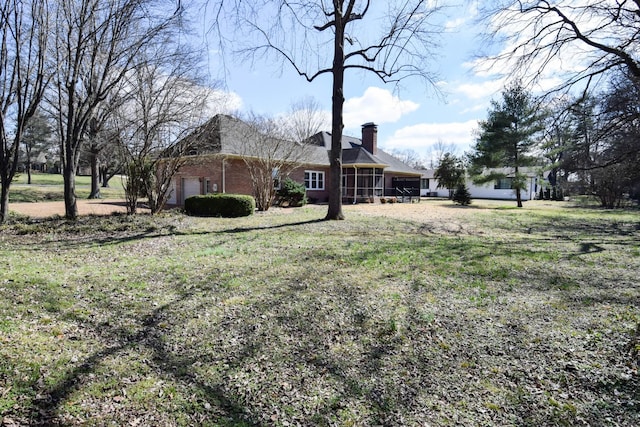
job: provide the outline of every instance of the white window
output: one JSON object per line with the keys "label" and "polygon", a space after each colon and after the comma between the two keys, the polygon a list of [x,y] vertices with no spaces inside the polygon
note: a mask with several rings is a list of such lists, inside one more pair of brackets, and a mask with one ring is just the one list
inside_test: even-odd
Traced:
{"label": "white window", "polygon": [[308,190],[324,190],[325,186],[325,173],[321,171],[305,171],[304,177],[305,187]]}
{"label": "white window", "polygon": [[494,189],[513,189],[513,178],[509,177],[505,177],[507,178],[501,178],[496,181],[494,185]]}

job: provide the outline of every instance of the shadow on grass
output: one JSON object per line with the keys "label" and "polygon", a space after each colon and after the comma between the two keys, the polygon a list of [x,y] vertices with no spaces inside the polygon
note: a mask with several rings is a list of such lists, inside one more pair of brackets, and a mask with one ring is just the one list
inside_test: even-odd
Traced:
{"label": "shadow on grass", "polygon": [[147,362],[154,365],[157,370],[179,382],[185,384],[215,406],[218,411],[216,418],[221,419],[221,423],[215,425],[244,426],[248,425],[243,405],[227,395],[220,384],[208,384],[201,381],[190,368],[197,361],[190,358],[177,356],[167,349],[167,344],[162,341],[163,329],[160,325],[166,311],[192,297],[193,293],[185,293],[181,298],[159,307],[140,319],[140,329],[135,333],[131,333],[126,330],[115,328],[110,329],[108,325],[83,322],[83,326],[90,329],[103,337],[102,342],[117,343],[87,357],[61,380],[47,389],[39,390],[40,398],[34,401],[30,425],[58,425],[62,424],[58,414],[60,408],[80,386],[84,377],[93,373],[103,361],[127,350],[142,347],[151,350],[153,357]]}
{"label": "shadow on grass", "polygon": [[[202,414],[207,422],[223,425],[272,425],[275,408],[302,425],[358,425],[358,415],[363,425],[384,425],[437,423],[460,417],[460,424],[540,424],[577,424],[576,412],[569,404],[560,411],[550,412],[549,396],[578,393],[583,400],[588,393],[596,392],[603,403],[615,406],[617,390],[600,384],[597,378],[576,386],[559,381],[567,373],[551,359],[555,356],[546,342],[536,342],[517,311],[504,316],[514,316],[502,326],[496,328],[492,321],[505,314],[467,320],[468,312],[431,307],[432,313],[424,313],[420,287],[411,288],[405,297],[387,306],[380,305],[367,286],[353,286],[348,279],[314,280],[323,277],[339,276],[323,251],[307,253],[315,271],[302,269],[295,273],[278,275],[285,278],[279,285],[264,283],[262,289],[209,326],[204,323],[192,338],[205,341],[192,343],[193,348],[179,348],[180,342],[171,342],[171,332],[185,327],[179,315],[188,309],[187,320],[208,304],[218,287],[206,284],[183,292],[177,284],[172,290],[181,294],[171,302],[135,317],[136,331],[85,321],[83,326],[99,335],[104,348],[88,356],[57,383],[37,392],[44,398],[34,401],[32,424],[49,425],[63,422],[60,414],[62,407],[82,385],[85,377],[97,370],[102,361],[141,347],[150,351],[151,357],[146,362],[163,375],[186,387],[189,395],[200,395],[215,408],[214,415]],[[381,260],[395,251],[424,252],[431,241],[419,238],[409,243],[377,244],[354,261]],[[517,394],[522,387],[522,395],[493,415],[474,400],[500,399],[503,393]],[[465,245],[452,238],[432,249],[432,254],[454,250],[453,256],[464,256]],[[223,372],[212,381],[198,371],[201,366],[220,362]],[[127,308],[115,304],[107,309],[114,320],[127,315]],[[631,419],[634,409],[619,406],[613,412]],[[597,411],[597,402],[585,402],[582,412]],[[229,351],[213,340],[236,341]],[[545,363],[535,376],[528,369],[537,370],[536,361]],[[637,381],[622,385],[626,394]],[[475,406],[460,411],[459,402]],[[595,424],[604,420],[602,415],[594,414]],[[227,296],[236,298],[239,294],[231,290]],[[179,407],[183,415],[192,409]],[[508,246],[501,246],[498,252],[506,251]],[[283,383],[293,391],[288,395]]]}
{"label": "shadow on grass", "polygon": [[[443,306],[425,314],[416,290],[390,306],[400,306],[399,314],[385,311],[368,288],[353,286],[333,260],[346,263],[351,274],[367,270],[367,264],[389,263],[393,269],[433,263],[444,267],[453,262],[478,262],[463,274],[483,276],[500,274],[501,264],[480,272],[493,256],[548,262],[546,250],[530,247],[533,243],[547,247],[559,246],[560,256],[596,254],[602,246],[598,240],[584,241],[570,233],[557,237],[549,225],[535,241],[524,237],[498,243],[480,236],[465,240],[452,233],[437,240],[416,234],[412,239],[405,236],[387,241],[364,241],[362,248],[344,259],[327,257],[331,250],[303,248],[301,253],[292,248],[291,258],[303,255],[310,268],[295,273],[275,272],[279,285],[265,284],[228,312],[232,325],[221,321],[191,338],[238,341],[232,353],[213,348],[217,342],[193,343],[194,349],[176,348],[165,322],[174,312],[195,311],[188,303],[198,297],[197,291],[210,297],[197,305],[211,304],[217,288],[203,286],[193,291],[181,291],[177,283],[173,290],[181,295],[174,301],[135,317],[136,331],[81,320],[82,324],[102,337],[103,349],[90,355],[61,380],[39,392],[44,398],[34,401],[32,423],[48,425],[58,422],[61,408],[81,386],[84,377],[94,372],[102,361],[141,346],[152,354],[149,365],[212,402],[228,425],[269,424],[271,403],[284,395],[282,382],[293,388],[298,400],[285,401],[277,408],[303,418],[307,425],[356,424],[359,412],[367,425],[401,425],[403,415],[415,416],[407,424],[431,421],[435,424],[461,416],[460,424],[518,423],[506,416],[515,413],[518,421],[530,419],[534,425],[579,423],[570,404],[555,415],[549,413],[549,396],[577,391],[559,382],[566,373],[553,362],[554,354],[542,343],[534,342],[530,332],[517,322],[493,329],[492,318],[465,319],[464,304],[459,311]],[[481,420],[473,419],[473,410],[452,410],[458,403],[498,396],[500,386],[514,394],[521,385],[541,393],[524,392],[520,400],[492,416],[484,406]],[[598,411],[598,404],[617,405],[616,389],[600,384],[607,379],[601,377],[580,383],[585,412],[593,411],[593,422],[605,421]],[[566,295],[573,297],[574,283],[557,273],[554,280],[543,267],[526,271],[521,281],[566,287]],[[212,361],[202,356],[211,350],[226,363],[220,380],[208,381],[196,372],[201,364]],[[249,227],[182,234],[232,234],[314,224],[324,220],[309,220],[263,227]],[[102,244],[160,237],[157,229],[126,236],[106,236]],[[484,391],[477,383],[488,380],[492,367],[488,360],[500,368],[493,374],[505,376]],[[606,228],[598,237],[610,236],[611,244],[630,244],[635,240],[623,229],[622,239],[611,237]],[[615,407],[616,412],[630,420],[638,408]],[[396,277],[380,275],[380,285],[400,286]],[[545,364],[540,378],[526,375],[528,369],[536,370],[536,360]],[[126,306],[112,305],[112,319],[127,315]],[[625,393],[633,391],[634,382],[619,382]],[[269,375],[250,377],[254,369],[268,370]],[[584,397],[596,392],[600,401],[591,403]],[[423,408],[441,411],[430,420]],[[249,376],[249,385],[233,375],[239,373]],[[183,323],[169,322],[173,331],[183,327]],[[230,289],[228,297],[244,296]],[[305,407],[306,402],[317,402],[316,406]],[[492,334],[500,339],[484,340]],[[395,267],[393,257],[401,260]],[[461,273],[448,269],[447,274]]]}
{"label": "shadow on grass", "polygon": [[260,226],[252,227],[239,227],[221,231],[216,233],[228,233],[232,234],[249,232],[258,231],[279,229],[283,228],[300,226],[324,222],[329,221],[323,218],[321,219],[315,219],[303,221],[284,223],[273,225]]}
{"label": "shadow on grass", "polygon": [[[188,236],[218,234],[238,234],[258,231],[275,230],[285,228],[325,222],[325,219],[317,219],[251,227],[238,227],[219,230],[197,230],[181,229],[173,224],[166,224],[152,216],[139,215],[131,216],[125,214],[118,213],[107,216],[101,215],[89,215],[83,216],[76,220],[69,220],[59,217],[54,217],[43,219],[27,219],[21,218],[6,226],[5,229],[19,235],[27,236],[32,235],[37,236],[52,233],[67,233],[64,239],[64,248],[86,247],[110,245],[118,245],[124,243],[163,237],[168,235],[177,236]],[[30,250],[47,250],[52,246],[59,246],[60,239],[43,240],[38,238],[37,244],[30,240],[22,241],[22,245],[28,246]],[[13,241],[13,245],[19,246],[21,244]],[[141,218],[148,219],[144,223]],[[159,222],[151,222],[151,218]]]}

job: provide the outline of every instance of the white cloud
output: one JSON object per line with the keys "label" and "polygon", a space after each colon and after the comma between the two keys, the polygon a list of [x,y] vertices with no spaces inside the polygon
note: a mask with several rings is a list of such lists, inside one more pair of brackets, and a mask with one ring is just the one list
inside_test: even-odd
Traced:
{"label": "white cloud", "polygon": [[468,107],[463,109],[458,113],[462,115],[470,113],[484,113],[488,110],[489,106],[489,102],[484,102],[486,103],[481,103],[473,105],[471,105]]}
{"label": "white cloud", "polygon": [[473,2],[467,9],[461,10],[461,8],[457,7],[453,9],[455,14],[457,15],[461,13],[463,14],[463,16],[448,20],[445,24],[445,30],[449,31],[454,30],[461,28],[471,20],[477,17],[478,13],[477,5]]}
{"label": "white cloud", "polygon": [[435,123],[424,123],[406,127],[399,129],[389,138],[382,144],[387,150],[400,149],[411,149],[419,152],[428,150],[431,145],[440,141],[449,144],[454,144],[459,147],[463,151],[467,149],[474,139],[473,132],[478,126],[477,120],[470,120],[465,122]]}
{"label": "white cloud", "polygon": [[[488,24],[488,32],[496,31],[499,39],[505,41],[500,45],[496,45],[495,57],[478,58],[463,65],[471,68],[476,76],[494,78],[508,75],[528,81],[538,81],[538,90],[547,91],[557,87],[573,75],[582,71],[597,59],[603,52],[579,42],[563,44],[559,54],[550,49],[544,49],[536,55],[534,49],[543,46],[554,46],[557,42],[559,21],[554,13],[541,17],[536,10],[528,13],[522,13],[517,6],[506,9],[492,17]],[[592,2],[591,0],[560,0],[553,5],[566,13],[571,21],[575,22],[584,34],[596,41],[612,42],[621,36],[611,33],[610,29],[619,27],[603,25],[603,20],[609,20],[607,16],[602,17],[595,13],[585,13],[583,7]],[[528,59],[524,68],[520,60],[524,57]],[[592,12],[598,10],[593,7]]]}
{"label": "white cloud", "polygon": [[209,115],[212,116],[216,114],[229,114],[239,112],[243,107],[243,100],[237,93],[213,89],[208,89],[209,91],[210,100],[208,104]]}
{"label": "white cloud", "polygon": [[365,90],[363,96],[351,98],[345,101],[344,108],[344,121],[346,129],[359,129],[363,123],[374,122],[378,124],[398,122],[402,116],[418,109],[420,105],[412,101],[404,101],[387,90],[376,87],[370,87]]}
{"label": "white cloud", "polygon": [[495,96],[497,94],[504,88],[505,84],[504,80],[500,79],[498,80],[490,80],[477,83],[467,83],[461,84],[454,89],[455,92],[463,95],[470,99],[476,100]]}
{"label": "white cloud", "polygon": [[447,21],[445,24],[445,30],[449,31],[454,30],[463,26],[467,21],[467,19],[463,17],[461,17],[456,19]]}

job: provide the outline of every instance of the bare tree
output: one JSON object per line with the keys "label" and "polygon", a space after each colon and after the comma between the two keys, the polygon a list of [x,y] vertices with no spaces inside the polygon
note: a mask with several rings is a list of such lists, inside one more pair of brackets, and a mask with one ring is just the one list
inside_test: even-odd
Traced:
{"label": "bare tree", "polygon": [[427,156],[429,160],[429,167],[433,169],[438,168],[446,154],[455,156],[458,150],[457,146],[453,143],[447,143],[440,139],[435,143],[431,144],[428,148],[428,152]]}
{"label": "bare tree", "polygon": [[121,107],[118,119],[123,159],[128,178],[125,186],[128,210],[131,214],[136,213],[138,197],[143,196],[147,198],[151,212],[156,213],[162,210],[171,194],[170,182],[182,165],[186,162],[186,158],[198,143],[197,138],[183,138],[206,119],[208,103],[211,99],[212,90],[202,86],[196,71],[200,68],[197,61],[199,54],[182,45],[170,46],[163,45],[139,54],[147,58],[140,64],[126,75],[126,86],[130,88],[127,100]]}
{"label": "bare tree", "polygon": [[412,149],[393,149],[390,154],[397,159],[410,166],[417,169],[425,169],[424,161],[421,157],[419,153]]}
{"label": "bare tree", "polygon": [[545,71],[553,71],[563,79],[557,90],[567,89],[582,83],[586,88],[596,80],[606,77],[612,70],[624,70],[637,81],[640,77],[638,25],[640,12],[640,1],[589,0],[576,3],[570,0],[550,1],[514,1],[510,0],[489,11],[493,39],[505,43],[505,49],[499,54],[489,58],[488,66],[500,65],[500,69],[510,70],[518,77],[528,76],[532,81],[545,77]]}
{"label": "bare tree", "polygon": [[108,171],[105,167],[115,162],[119,164],[118,157],[120,147],[117,129],[109,128],[114,122],[113,117],[127,100],[129,89],[127,79],[122,79],[105,97],[103,101],[97,104],[82,136],[83,142],[81,153],[87,158],[91,171],[91,189],[88,199],[97,199],[101,198],[100,189],[101,179],[106,178],[105,185],[108,181],[108,173],[101,173]]}
{"label": "bare tree", "polygon": [[298,111],[299,115],[297,124],[285,118],[275,119],[271,117],[250,114],[242,121],[238,120],[233,128],[234,135],[230,138],[238,142],[237,149],[242,156],[251,178],[257,210],[267,211],[272,205],[279,183],[290,175],[305,159],[310,149],[309,145],[300,140],[294,140],[306,129],[312,129],[309,124],[304,124],[300,117],[306,114]]}
{"label": "bare tree", "polygon": [[[333,80],[329,197],[329,204],[326,219],[343,219],[341,187],[343,114],[345,70],[357,69],[372,73],[385,82],[397,82],[408,77],[422,77],[433,87],[429,61],[434,45],[434,35],[441,31],[429,23],[438,9],[437,2],[432,0],[403,0],[372,4],[371,0],[345,0],[294,2],[283,0],[262,0],[250,2],[239,0],[211,0],[216,18],[214,25],[224,42],[237,44],[246,39],[249,43],[237,50],[252,62],[272,55],[295,69],[298,74],[310,82],[325,74],[331,75]],[[228,32],[236,32],[232,38]],[[245,32],[238,38],[237,32]]]}
{"label": "bare tree", "polygon": [[306,97],[292,103],[287,115],[283,121],[288,139],[296,142],[300,142],[304,141],[313,135],[327,128],[330,124],[329,120],[322,110],[321,106],[317,100],[312,97]]}
{"label": "bare tree", "polygon": [[55,9],[56,29],[53,35],[55,55],[51,65],[57,72],[54,81],[55,90],[51,98],[57,110],[59,131],[61,138],[61,151],[65,200],[65,216],[71,219],[78,216],[75,191],[75,175],[83,142],[97,108],[118,85],[124,77],[138,62],[140,53],[145,46],[153,42],[162,43],[161,37],[177,20],[179,10],[171,9],[172,13],[168,17],[164,14],[156,15],[152,14],[163,9],[159,4],[150,0],[58,0]]}
{"label": "bare tree", "polygon": [[28,1],[5,0],[0,7],[0,216],[0,223],[5,221],[8,214],[9,188],[16,172],[19,160],[19,150],[25,128],[33,118],[42,99],[48,80],[45,62],[49,28],[47,2],[34,0]]}

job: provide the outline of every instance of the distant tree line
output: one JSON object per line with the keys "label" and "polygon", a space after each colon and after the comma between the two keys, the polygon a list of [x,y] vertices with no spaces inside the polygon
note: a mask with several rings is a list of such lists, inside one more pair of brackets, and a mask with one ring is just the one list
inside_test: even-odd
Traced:
{"label": "distant tree line", "polygon": [[[476,182],[487,182],[504,175],[492,168],[507,167],[512,169],[513,187],[517,193],[525,185],[519,172],[523,166],[536,166],[548,172],[548,188],[543,189],[542,197],[559,198],[567,194],[586,194],[596,197],[603,207],[613,208],[621,206],[629,199],[640,200],[640,49],[640,40],[637,36],[640,2],[587,1],[574,4],[569,2],[532,0],[488,3],[481,12],[488,22],[489,37],[508,47],[480,62],[485,70],[502,70],[512,83],[504,89],[501,100],[492,103],[486,120],[480,123],[476,142],[471,151],[461,159]],[[537,99],[526,89],[541,81],[559,63],[568,58],[575,58],[565,73],[553,75],[559,83]]]}
{"label": "distant tree line", "polygon": [[596,197],[604,208],[622,207],[628,199],[640,200],[640,87],[635,80],[622,74],[612,79],[606,89],[594,95],[587,92],[576,98],[565,96],[544,104],[545,98],[536,99],[518,82],[504,89],[501,100],[492,102],[487,119],[480,122],[476,141],[471,150],[462,157],[447,152],[440,160],[435,172],[440,187],[449,189],[451,199],[456,189],[469,175],[475,183],[483,184],[510,177],[519,207],[523,206],[520,192],[527,187],[523,168],[532,167],[548,173],[546,182],[540,190],[540,198],[561,199],[567,195],[588,195]]}
{"label": "distant tree line", "polygon": [[136,212],[134,203],[139,195],[148,198],[152,212],[162,209],[170,191],[167,181],[179,165],[173,164],[159,179],[154,167],[163,152],[170,147],[188,153],[189,147],[174,144],[205,119],[215,91],[200,72],[201,53],[186,41],[182,3],[171,0],[5,0],[0,7],[0,195],[0,223],[6,219],[8,211],[8,197],[12,180],[21,167],[30,173],[32,160],[46,156],[64,176],[65,215],[69,218],[77,217],[75,175],[82,164],[90,171],[92,178],[91,198],[100,197],[100,186],[106,186],[116,173],[133,174],[144,179],[145,185],[125,185],[131,203],[130,212]]}

